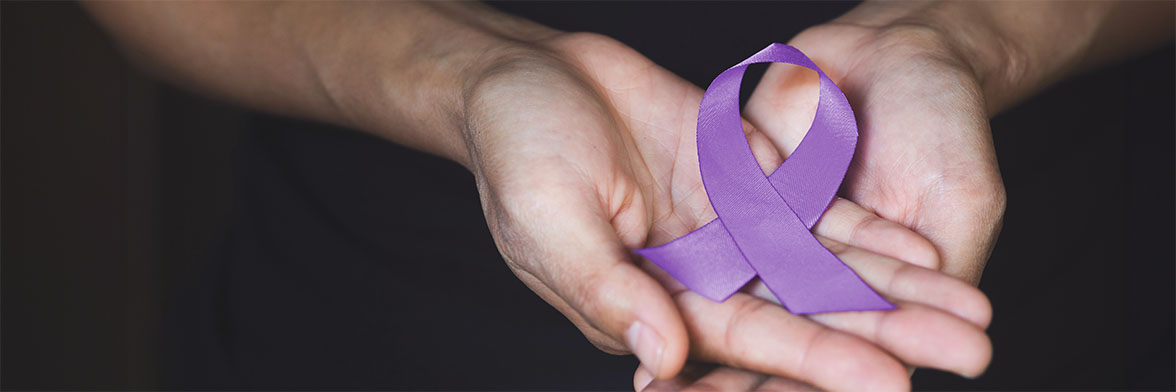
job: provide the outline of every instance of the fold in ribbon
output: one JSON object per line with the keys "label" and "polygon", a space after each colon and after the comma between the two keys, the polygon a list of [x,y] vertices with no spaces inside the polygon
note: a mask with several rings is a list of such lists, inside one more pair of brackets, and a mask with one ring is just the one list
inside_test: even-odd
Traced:
{"label": "fold in ribbon", "polygon": [[[714,301],[723,302],[757,275],[788,310],[794,314],[891,309],[895,308],[866,284],[838,258],[820,244],[810,231],[835,196],[853,155],[858,135],[855,117],[845,96],[829,77],[806,56],[794,47],[774,43],[716,77],[703,96],[697,122],[697,147],[703,184],[718,218],[690,233],[666,244],[636,251],[665,270],[690,289]],[[765,176],[754,156],[743,131],[739,106],[740,83],[748,64],[778,62],[802,66],[816,71],[820,79],[820,94],[815,117],[810,129],[794,152],[769,176]]]}

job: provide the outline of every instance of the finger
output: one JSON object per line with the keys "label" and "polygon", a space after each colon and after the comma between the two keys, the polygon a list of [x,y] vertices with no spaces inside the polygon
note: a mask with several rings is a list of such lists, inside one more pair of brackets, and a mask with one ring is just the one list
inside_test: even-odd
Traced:
{"label": "finger", "polygon": [[886,297],[932,306],[965,319],[982,329],[991,324],[992,308],[990,301],[980,290],[968,283],[944,273],[903,262],[896,259],[819,237],[824,245],[836,254],[868,284]]}
{"label": "finger", "polygon": [[810,315],[811,319],[829,327],[864,337],[876,344],[909,365],[935,368],[956,373],[966,377],[976,377],[984,371],[991,358],[991,342],[983,331],[971,323],[932,307],[904,301],[896,301],[899,309],[893,311],[829,313]]}
{"label": "finger", "polygon": [[[930,306],[891,299],[899,308],[889,311],[843,312],[807,315],[810,319],[824,326],[860,337],[881,348],[906,364],[939,369],[956,373],[966,377],[976,377],[984,371],[991,358],[991,344],[986,334],[978,327],[965,320]],[[755,288],[755,295],[770,295],[765,288]]]}
{"label": "finger", "polygon": [[638,392],[642,391],[655,380],[654,375],[647,369],[643,366],[639,365],[634,374],[633,387],[634,385],[634,391]]}
{"label": "finger", "polygon": [[[816,105],[818,80],[815,72],[796,66],[775,67],[770,68],[775,84],[782,83],[792,86],[783,93],[768,94],[764,89],[756,89],[753,101],[749,103],[743,124],[749,143],[764,173],[771,174],[800,143],[812,121]],[[934,245],[929,241],[909,228],[884,219],[848,200],[841,198],[835,198],[814,228],[814,232],[845,243],[933,269],[939,269],[939,256]]]}
{"label": "finger", "polygon": [[955,188],[951,195],[937,195],[934,200],[922,200],[926,213],[921,216],[915,226],[922,234],[938,245],[943,261],[942,271],[978,285],[978,282],[1002,227],[1007,197],[994,161],[969,180],[977,182],[964,185],[942,185]]}
{"label": "finger", "polygon": [[819,78],[816,72],[804,67],[788,64],[777,63],[770,66],[761,79],[748,101],[744,111],[745,117],[763,131],[784,156],[790,155],[797,147],[803,139],[814,119],[819,97]]}
{"label": "finger", "polygon": [[694,392],[747,391],[752,391],[761,384],[768,379],[768,376],[758,373],[730,367],[719,367],[683,388],[683,391]]}
{"label": "finger", "polygon": [[794,315],[768,301],[743,293],[738,293],[719,304],[689,291],[674,294],[690,334],[694,339],[690,350],[698,359],[772,375],[792,377],[824,389],[841,390],[904,390],[909,388],[909,379],[901,363],[874,345],[856,336],[827,328],[802,316]]}
{"label": "finger", "polygon": [[792,379],[777,377],[772,377],[767,380],[757,388],[754,391],[761,392],[815,392],[820,390],[807,384]]}
{"label": "finger", "polygon": [[940,265],[940,259],[935,247],[930,241],[905,226],[879,217],[872,212],[847,199],[836,197],[812,230],[817,234],[859,248],[938,271]]}
{"label": "finger", "polygon": [[504,197],[504,212],[487,220],[499,226],[497,241],[513,270],[524,282],[561,311],[597,345],[610,352],[632,352],[657,378],[667,378],[677,373],[685,361],[688,349],[688,336],[673,301],[661,285],[632,262],[603,208],[582,208],[601,204],[586,193],[571,186],[555,187],[548,184],[559,184],[558,180],[546,180],[541,187],[515,183],[517,189],[530,190]]}
{"label": "finger", "polygon": [[[895,311],[843,312],[808,315],[809,318],[826,326],[853,334],[881,347],[907,364],[942,369],[972,377],[982,373],[991,358],[991,344],[979,325],[972,323],[986,323],[987,320],[970,320],[966,317],[950,313],[935,306],[922,303],[926,302],[956,309],[980,308],[968,316],[975,318],[985,317],[982,313],[987,307],[987,300],[975,288],[947,275],[826,240],[825,244],[860,274],[867,283],[899,306]],[[751,294],[766,298],[773,298],[763,282],[756,282],[748,287]]]}
{"label": "finger", "polygon": [[745,119],[741,122],[750,147],[761,169],[765,175],[769,175],[777,169],[782,164],[784,157],[782,150],[775,146],[770,138],[752,123]]}
{"label": "finger", "polygon": [[[744,112],[747,122],[754,126],[757,136],[777,151],[760,159],[761,166],[774,165],[764,171],[770,173],[787,156],[797,148],[803,139],[813,120],[818,100],[819,79],[814,71],[802,67],[783,64],[773,64],[765,74],[750,99]],[[874,214],[847,200],[836,198],[813,230],[817,233],[851,245],[935,269],[939,267],[939,256],[931,242],[904,226],[879,218]],[[754,147],[758,144],[749,134],[749,142]]]}
{"label": "finger", "polygon": [[[684,389],[689,385],[717,368],[714,364],[695,362],[687,362],[679,373],[672,378],[661,380],[652,380],[644,387],[637,391],[678,391]],[[645,370],[639,366],[638,371]]]}

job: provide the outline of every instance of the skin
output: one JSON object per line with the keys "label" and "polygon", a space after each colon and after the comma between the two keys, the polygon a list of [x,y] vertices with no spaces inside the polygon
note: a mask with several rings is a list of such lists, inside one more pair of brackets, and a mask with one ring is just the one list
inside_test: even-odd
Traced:
{"label": "skin", "polygon": [[[990,312],[986,298],[972,287],[946,275],[857,248],[828,244],[875,288],[899,301],[912,301],[893,312],[852,312],[806,317],[793,315],[763,298],[773,298],[757,284],[723,303],[714,303],[684,289],[650,263],[635,264],[627,249],[671,241],[716,217],[701,187],[693,134],[701,90],[653,64],[622,44],[597,35],[563,35],[548,43],[563,62],[572,63],[579,72],[565,72],[558,63],[513,63],[472,92],[471,116],[474,145],[490,147],[490,152],[475,150],[477,175],[488,222],[508,263],[527,285],[566,315],[598,346],[609,352],[626,352],[626,341],[620,338],[635,319],[654,327],[665,347],[661,358],[638,357],[662,374],[671,359],[669,374],[675,374],[685,356],[676,357],[674,312],[682,319],[692,358],[799,378],[830,389],[907,389],[906,361],[973,375],[983,370],[991,353],[984,331]],[[906,228],[879,219],[846,200],[839,200],[816,228],[816,234],[866,247],[881,247],[883,241],[899,241],[918,258],[934,265],[933,246]],[[764,169],[774,169],[783,159],[765,135],[748,126],[748,138]],[[893,268],[919,268],[918,272],[871,271],[867,267],[884,263]],[[944,347],[962,355],[941,356]],[[653,309],[666,308],[666,320]],[[534,108],[548,115],[534,116]],[[570,206],[596,206],[587,210]]]}
{"label": "skin", "polygon": [[[1137,53],[1171,39],[1173,4],[1169,2],[1143,3],[1057,2],[1022,3],[1002,2],[866,3],[831,22],[805,30],[790,42],[813,58],[844,89],[859,118],[861,140],[844,188],[846,196],[877,215],[915,231],[934,243],[941,271],[977,284],[1000,227],[1006,202],[987,118],[1066,76]],[[774,65],[765,75],[748,104],[745,116],[784,152],[796,148],[816,106],[800,97],[815,94],[817,79],[791,66]],[[688,372],[674,380],[650,384],[651,390],[807,390],[813,386],[744,370],[721,367],[715,370]],[[650,376],[641,368],[634,377],[637,390],[649,382]],[[898,247],[875,248],[878,253],[895,255]]]}
{"label": "skin", "polygon": [[[795,381],[827,390],[909,389],[907,365],[939,368],[969,376],[980,375],[992,356],[985,332],[992,311],[984,295],[956,275],[974,282],[979,274],[974,260],[986,258],[1003,210],[1003,196],[988,211],[894,184],[915,177],[921,189],[936,177],[914,170],[917,165],[948,166],[954,173],[995,171],[990,140],[983,134],[948,136],[922,149],[942,149],[962,140],[970,153],[917,162],[905,141],[891,141],[873,127],[892,122],[874,118],[884,112],[861,102],[866,97],[887,97],[885,85],[916,81],[917,73],[895,81],[873,67],[905,68],[896,62],[861,65],[873,89],[841,81],[862,122],[863,143],[847,185],[847,199],[836,199],[813,232],[878,291],[900,306],[896,311],[795,316],[776,305],[758,282],[721,304],[687,291],[652,264],[635,258],[628,249],[667,242],[715,218],[699,179],[693,126],[702,90],[663,69],[623,44],[598,35],[560,32],[473,3],[193,2],[98,2],[85,5],[130,57],[160,77],[196,91],[261,110],[347,126],[459,162],[474,174],[488,225],[508,267],[529,287],[574,323],[595,346],[612,353],[634,353],[643,361],[636,377],[673,379],[690,360],[721,365],[727,381],[753,377],[777,384]],[[746,112],[748,140],[765,171],[776,168],[807,124],[780,110],[812,104],[816,94],[803,94],[803,79],[773,67]],[[838,53],[817,49],[818,35],[809,44],[797,37],[797,43],[837,80],[859,72],[854,63],[825,64]],[[950,119],[953,129],[987,130],[986,116],[950,111],[973,106],[944,104],[937,120]],[[971,188],[945,187],[946,194],[972,197]],[[872,44],[848,36],[842,49]],[[967,213],[957,218],[942,209],[962,206]],[[895,176],[879,176],[897,167],[910,169]],[[912,118],[906,128],[928,118]]]}

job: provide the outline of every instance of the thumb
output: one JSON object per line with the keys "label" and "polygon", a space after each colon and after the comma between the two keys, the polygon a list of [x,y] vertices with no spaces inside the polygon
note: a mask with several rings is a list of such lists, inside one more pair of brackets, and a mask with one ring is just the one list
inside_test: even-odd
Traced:
{"label": "thumb", "polygon": [[590,208],[602,204],[588,196],[593,192],[563,191],[549,187],[527,187],[534,190],[505,204],[504,214],[487,214],[492,227],[497,227],[495,239],[512,269],[530,288],[559,310],[580,329],[591,342],[603,350],[614,353],[632,352],[656,378],[669,378],[680,372],[688,354],[688,334],[674,302],[665,288],[635,264],[629,251],[623,244],[603,207]]}

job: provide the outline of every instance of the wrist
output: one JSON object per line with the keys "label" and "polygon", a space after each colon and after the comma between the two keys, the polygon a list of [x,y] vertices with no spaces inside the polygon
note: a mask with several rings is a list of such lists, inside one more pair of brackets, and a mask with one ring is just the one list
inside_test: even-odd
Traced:
{"label": "wrist", "polygon": [[831,23],[869,29],[873,47],[916,60],[929,60],[948,65],[976,81],[986,102],[989,114],[993,114],[1004,106],[1010,87],[1024,83],[1028,62],[1027,53],[1021,45],[1005,36],[997,29],[991,14],[982,4],[967,2],[903,2],[893,3],[867,2],[835,20]]}
{"label": "wrist", "polygon": [[983,92],[989,115],[993,115],[1049,84],[1076,71],[1088,53],[1111,4],[1098,2],[1080,3],[958,2],[914,3],[879,3],[869,2],[840,17],[837,22],[871,27],[883,34],[903,37],[918,36],[924,41],[931,41],[937,44],[927,46],[939,56],[954,61],[975,76]]}
{"label": "wrist", "polygon": [[[301,12],[312,14],[312,18],[289,18],[295,25],[291,30],[305,33],[296,37],[315,73],[321,90],[330,102],[329,121],[370,133],[400,144],[440,156],[470,167],[471,154],[463,130],[465,126],[463,95],[471,80],[476,80],[502,53],[528,46],[529,41],[540,39],[555,31],[474,3],[377,3],[358,6],[335,7],[329,3],[316,8],[312,2],[310,7],[301,7]],[[305,26],[308,20],[320,21],[332,19],[347,21],[343,23],[326,22],[321,29]]]}

